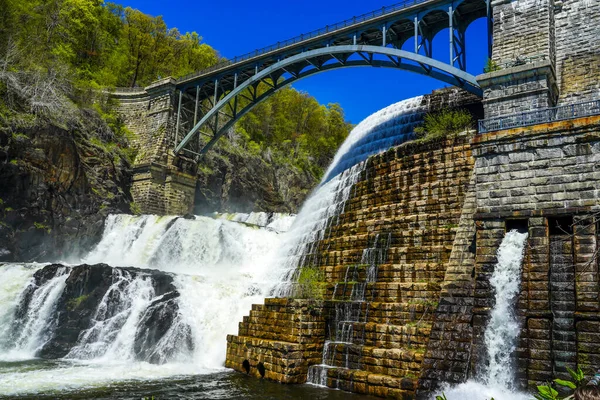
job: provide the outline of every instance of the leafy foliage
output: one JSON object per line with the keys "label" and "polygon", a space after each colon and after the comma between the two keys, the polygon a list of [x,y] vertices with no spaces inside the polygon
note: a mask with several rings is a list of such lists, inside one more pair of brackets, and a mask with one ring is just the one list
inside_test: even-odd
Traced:
{"label": "leafy foliage", "polygon": [[500,65],[490,58],[488,58],[484,67],[484,73],[488,73],[500,70],[501,69]]}
{"label": "leafy foliage", "polygon": [[270,149],[275,150],[272,156],[276,161],[291,163],[317,177],[321,176],[351,128],[350,124],[346,122],[342,108],[337,104],[330,104],[326,106],[319,104],[315,98],[305,93],[297,91],[291,88],[284,88],[272,96],[269,100],[258,105],[238,123],[238,131],[245,137],[249,152],[264,152]]}
{"label": "leafy foliage", "polygon": [[548,384],[544,385],[537,386],[538,393],[535,396],[536,399],[541,400],[557,400],[559,399],[558,394],[558,392]]}
{"label": "leafy foliage", "polygon": [[576,387],[582,386],[585,380],[585,375],[579,366],[576,371],[573,370],[567,367],[567,371],[568,371],[575,384]]}
{"label": "leafy foliage", "polygon": [[[0,0],[0,119],[9,109],[63,122],[71,119],[77,106],[94,107],[119,136],[127,137],[127,133],[109,105],[97,106],[99,89],[110,87],[143,87],[156,80],[170,76],[176,78],[208,67],[218,62],[220,57],[216,50],[205,43],[197,32],[180,33],[176,28],[169,28],[161,17],[150,16],[132,8],[97,0]],[[322,105],[309,95],[286,87],[247,114],[240,122],[237,127],[246,151],[274,162],[290,164],[318,179],[347,135],[351,127],[345,120],[342,108],[337,104]]]}
{"label": "leafy foliage", "polygon": [[[568,380],[558,379],[554,379],[554,383],[559,386],[566,388],[570,390],[574,390],[584,385],[585,383],[585,375],[579,366],[576,371],[571,369],[567,367],[567,369],[573,381]],[[552,387],[550,383],[546,383],[548,384],[537,386],[538,393],[535,396],[536,399],[541,400],[552,400],[571,399],[572,395],[565,397],[560,396],[558,391]]]}
{"label": "leafy foliage", "polygon": [[131,8],[98,0],[0,0],[0,5],[3,11],[3,28],[0,32],[0,42],[4,44],[4,48],[0,47],[0,54],[6,54],[13,44],[25,55],[19,62],[28,69],[52,69],[59,65],[66,65],[70,67],[79,85],[95,87],[106,86],[142,86],[164,76],[181,76],[209,66],[218,61],[218,56],[215,50],[202,42],[202,38],[195,32],[181,33],[176,29],[168,29],[162,17],[153,17]]}
{"label": "leafy foliage", "polygon": [[419,141],[424,142],[437,141],[454,137],[459,133],[472,127],[473,123],[473,119],[471,115],[468,111],[461,109],[451,110],[447,109],[434,113],[430,113],[425,116],[423,125],[415,128],[414,131]]}

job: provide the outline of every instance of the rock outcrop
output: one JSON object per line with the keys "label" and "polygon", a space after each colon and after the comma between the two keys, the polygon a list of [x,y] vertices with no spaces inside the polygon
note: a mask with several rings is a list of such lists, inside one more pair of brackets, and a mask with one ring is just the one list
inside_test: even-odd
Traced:
{"label": "rock outcrop", "polygon": [[164,363],[184,347],[192,350],[191,332],[189,326],[177,326],[178,340],[169,341],[164,339],[176,324],[183,325],[178,319],[179,304],[177,300],[180,295],[173,283],[173,275],[157,270],[146,270],[134,268],[115,268],[103,264],[66,267],[60,264],[53,264],[45,267],[34,274],[33,282],[26,290],[17,309],[15,331],[26,325],[32,307],[41,307],[36,302],[42,297],[35,293],[45,288],[50,281],[65,276],[64,287],[57,300],[52,306],[52,311],[46,322],[47,329],[46,342],[41,346],[36,355],[46,359],[56,359],[71,355],[77,358],[94,358],[103,354],[118,341],[115,337],[135,312],[133,302],[146,299],[147,304],[137,318],[133,340],[133,355],[136,359],[154,363]]}
{"label": "rock outcrop", "polygon": [[129,212],[131,200],[130,190],[131,180],[130,166],[122,150],[127,144],[125,138],[118,138],[95,111],[78,109],[76,116],[62,125],[54,122],[38,120],[28,122],[0,119],[0,261],[48,261],[76,256],[88,250],[101,237],[105,217],[110,213]]}
{"label": "rock outcrop", "polygon": [[258,155],[253,155],[246,152],[236,144],[216,148],[214,153],[206,156],[199,167],[194,209],[197,214],[213,212],[217,209],[221,212],[243,212],[262,211],[292,213],[297,212],[312,189],[318,185],[320,178],[305,170],[301,170],[293,165],[274,161]]}

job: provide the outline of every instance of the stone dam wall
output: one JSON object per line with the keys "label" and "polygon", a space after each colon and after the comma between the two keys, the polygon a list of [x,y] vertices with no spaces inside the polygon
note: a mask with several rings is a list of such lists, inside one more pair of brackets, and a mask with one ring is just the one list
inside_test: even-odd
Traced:
{"label": "stone dam wall", "polygon": [[522,270],[522,283],[516,311],[522,328],[515,358],[518,384],[524,389],[553,379],[567,377],[566,368],[580,367],[588,373],[600,365],[600,288],[597,255],[600,232],[600,172],[596,169],[600,158],[600,117],[591,117],[469,137],[464,136],[450,142],[425,145],[408,143],[369,159],[342,214],[334,220],[310,259],[322,269],[328,283],[324,302],[268,298],[264,305],[257,305],[240,325],[239,334],[228,336],[227,366],[245,373],[245,360],[250,374],[261,376],[257,365],[264,366],[265,378],[281,382],[304,383],[310,366],[322,363],[323,346],[339,328],[339,311],[365,277],[361,257],[378,236],[387,238],[385,257],[379,260],[376,281],[366,284],[365,305],[358,311],[361,316],[353,325],[349,344],[336,344],[326,382],[327,386],[376,396],[409,399],[423,397],[442,382],[459,383],[478,375],[487,362],[483,335],[495,299],[489,281],[496,264],[496,252],[507,230],[518,229],[529,233]]}
{"label": "stone dam wall", "polygon": [[[244,362],[248,363],[251,374],[259,376],[258,365],[265,367],[265,377],[276,381],[302,383],[306,381],[308,366],[322,363],[324,341],[333,336],[339,328],[336,316],[364,281],[365,267],[361,262],[364,250],[373,246],[376,237],[385,238],[386,255],[379,260],[376,280],[362,288],[368,300],[357,311],[360,315],[351,326],[350,344],[337,344],[332,362],[334,366],[327,371],[327,386],[385,397],[409,398],[415,393],[424,364],[442,286],[455,244],[456,232],[462,229],[463,206],[471,181],[474,162],[470,148],[469,137],[464,136],[452,141],[436,144],[406,144],[369,159],[342,214],[331,223],[325,239],[316,246],[315,254],[308,257],[319,265],[328,283],[324,303],[305,301],[306,305],[299,307],[298,300],[268,299],[264,305],[255,306],[248,317],[241,323],[238,335],[228,335],[227,366],[245,373]],[[350,281],[347,277],[349,273],[356,275]],[[312,314],[306,312],[306,307],[312,307]]]}

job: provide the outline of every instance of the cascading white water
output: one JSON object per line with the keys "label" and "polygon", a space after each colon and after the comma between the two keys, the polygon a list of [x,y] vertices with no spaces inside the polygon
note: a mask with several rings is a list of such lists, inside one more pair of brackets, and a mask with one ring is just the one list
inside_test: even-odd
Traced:
{"label": "cascading white water", "polygon": [[521,276],[521,267],[528,234],[514,230],[506,233],[497,253],[497,263],[491,278],[490,282],[495,292],[495,305],[491,312],[490,318],[484,336],[484,340],[487,352],[488,364],[482,376],[452,388],[446,388],[445,393],[448,400],[478,400],[487,398],[525,400],[531,397],[515,391],[513,357],[516,350],[516,343],[521,330],[514,311],[515,304],[520,290]]}
{"label": "cascading white water", "polygon": [[[71,387],[97,386],[115,380],[159,378],[172,375],[207,373],[222,369],[225,359],[226,333],[236,333],[238,324],[254,303],[260,303],[274,285],[270,272],[272,255],[278,247],[282,235],[274,231],[207,217],[198,217],[194,220],[172,217],[112,215],[107,219],[103,239],[83,261],[90,264],[102,262],[115,266],[129,266],[158,269],[174,273],[172,281],[177,291],[175,315],[168,315],[170,326],[157,343],[148,348],[140,348],[139,341],[143,341],[145,321],[151,318],[165,295],[158,295],[152,285],[153,273],[136,270],[135,275],[127,269],[113,267],[110,286],[93,312],[91,325],[80,334],[76,344],[64,358],[71,363],[57,371],[40,371],[0,370],[0,393],[14,395],[31,391],[62,390]],[[63,268],[56,276],[35,290],[26,312],[15,313],[27,288],[31,285],[33,274],[44,266],[7,264],[0,267],[0,360],[31,359],[46,341],[50,326],[57,318],[52,312],[63,290],[70,267]],[[167,364],[154,365],[141,360]],[[275,215],[269,223],[278,223]],[[23,329],[12,329],[18,323]]]}
{"label": "cascading white water", "polygon": [[88,263],[98,263],[103,262],[113,266],[131,266],[143,268],[153,268],[169,272],[189,274],[210,273],[212,267],[219,265],[222,268],[237,267],[242,272],[256,269],[269,263],[269,258],[279,242],[279,237],[276,233],[261,229],[257,229],[232,222],[205,217],[197,217],[194,221],[172,216],[166,217],[147,215],[137,217],[128,215],[110,215],[107,220],[104,235],[99,244],[83,260]]}
{"label": "cascading white water", "polygon": [[521,276],[521,267],[524,249],[528,233],[520,233],[515,230],[507,233],[498,251],[498,262],[490,281],[495,293],[495,305],[491,313],[491,317],[485,332],[485,341],[489,362],[486,375],[486,385],[505,387],[513,390],[514,378],[514,371],[511,360],[516,350],[516,344],[520,331],[520,326],[514,312],[515,303],[520,290]]}
{"label": "cascading white water", "polygon": [[81,334],[76,347],[72,348],[65,358],[85,360],[105,358],[109,360],[115,359],[120,360],[134,360],[133,345],[136,329],[141,319],[141,315],[147,310],[154,297],[154,292],[149,276],[140,276],[134,277],[127,271],[114,268],[112,276],[112,284],[101,300],[92,318],[95,324]]}
{"label": "cascading white water", "polygon": [[368,116],[355,127],[341,146],[324,176],[323,182],[326,182],[334,176],[360,162],[365,160],[371,155],[379,153],[413,138],[413,130],[422,120],[426,107],[423,96],[417,96],[391,105]]}
{"label": "cascading white water", "polygon": [[[29,281],[19,297],[19,304],[23,295],[30,294],[31,298],[26,308],[20,309],[18,304],[11,317],[12,318],[3,332],[5,336],[0,339],[3,344],[0,355],[0,360],[24,360],[33,358],[40,347],[49,339],[54,327],[52,316],[56,301],[64,289],[67,277],[68,268],[64,267],[58,269],[55,277],[42,285],[35,287],[35,283]],[[11,336],[9,330],[17,322],[17,328]],[[8,266],[9,269],[24,268],[21,266]],[[27,274],[26,270],[21,270],[21,276]],[[20,316],[19,321],[15,319],[16,313]]]}
{"label": "cascading white water", "polygon": [[250,213],[215,213],[214,216],[218,219],[225,219],[230,221],[239,222],[266,228],[278,232],[287,232],[290,228],[295,219],[295,215],[292,214],[280,213],[252,212]]}
{"label": "cascading white water", "polygon": [[299,265],[319,262],[314,258],[312,246],[324,238],[327,226],[333,218],[341,214],[355,184],[358,180],[364,168],[364,162],[369,156],[386,150],[411,138],[415,126],[422,121],[423,111],[423,96],[419,96],[393,104],[369,116],[355,127],[341,146],[325,174],[321,184],[304,203],[294,223],[285,238],[277,257],[277,263],[281,265],[277,279],[281,282],[272,294],[276,296],[287,296],[292,289],[294,273]]}
{"label": "cascading white water", "polygon": [[[166,336],[171,339],[164,341],[171,346],[173,338],[182,338],[191,329],[193,353],[186,358],[200,368],[213,369],[223,365],[225,357],[225,346],[224,333],[235,333],[237,324],[248,311],[253,303],[260,302],[271,289],[274,283],[270,275],[271,260],[281,238],[276,233],[232,222],[204,217],[199,217],[195,220],[171,217],[113,215],[109,217],[104,237],[93,252],[86,258],[87,262],[107,262],[112,265],[128,265],[153,268],[176,273],[175,283],[180,294],[178,316]],[[143,310],[153,300],[149,288],[138,284],[129,297],[135,297]],[[134,322],[127,337],[108,341],[114,349],[107,352],[107,356],[118,356],[119,340],[133,340]],[[183,360],[181,353],[175,360]],[[111,329],[100,327],[100,330],[111,331]]]}

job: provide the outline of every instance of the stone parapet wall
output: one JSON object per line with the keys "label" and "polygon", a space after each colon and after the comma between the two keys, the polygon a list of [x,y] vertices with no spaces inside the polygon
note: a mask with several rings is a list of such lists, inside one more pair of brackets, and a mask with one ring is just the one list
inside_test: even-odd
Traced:
{"label": "stone parapet wall", "polygon": [[556,105],[558,92],[553,64],[549,61],[540,61],[519,66],[508,68],[478,76],[478,80],[484,92],[484,97],[483,101],[485,117],[491,118],[552,107]]}
{"label": "stone parapet wall", "polygon": [[116,93],[111,96],[119,101],[118,112],[127,128],[134,134],[133,146],[137,151],[135,165],[141,165],[151,163],[157,163],[166,164],[169,148],[172,143],[171,133],[174,105],[175,83],[173,79],[169,78],[156,82],[139,92],[126,93]]}

